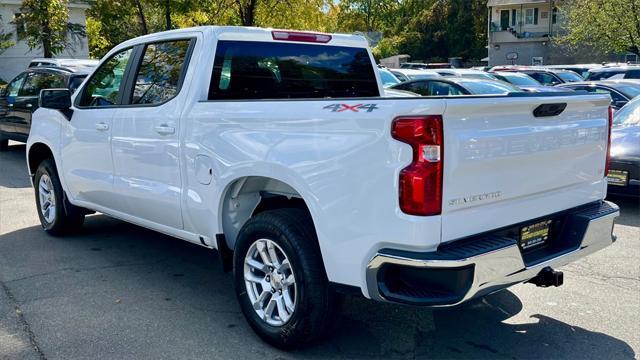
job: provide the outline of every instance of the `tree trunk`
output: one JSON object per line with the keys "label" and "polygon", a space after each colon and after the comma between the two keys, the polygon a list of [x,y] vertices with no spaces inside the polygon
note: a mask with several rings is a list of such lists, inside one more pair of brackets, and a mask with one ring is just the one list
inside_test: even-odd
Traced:
{"label": "tree trunk", "polygon": [[[51,48],[51,32],[48,17],[46,17],[41,21],[42,41],[43,54],[44,58],[52,58],[53,56]],[[41,4],[41,6],[44,5],[46,10],[46,4]]]}
{"label": "tree trunk", "polygon": [[141,25],[142,26],[143,34],[147,34],[149,33],[147,25],[142,6],[140,0],[134,0]]}
{"label": "tree trunk", "polygon": [[165,14],[166,26],[166,30],[170,30],[172,29],[171,16],[171,5],[170,1],[172,0],[165,0]]}
{"label": "tree trunk", "polygon": [[242,26],[255,26],[255,9],[257,5],[257,0],[249,0],[245,2],[241,0],[235,0],[238,7],[238,14],[240,18]]}

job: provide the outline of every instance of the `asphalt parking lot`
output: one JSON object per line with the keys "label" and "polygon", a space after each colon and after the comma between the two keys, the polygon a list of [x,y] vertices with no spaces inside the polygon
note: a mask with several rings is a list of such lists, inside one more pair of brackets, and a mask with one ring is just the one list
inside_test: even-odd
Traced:
{"label": "asphalt parking lot", "polygon": [[25,166],[24,146],[13,143],[9,151],[0,153],[0,359],[254,359],[325,358],[522,359],[631,359],[640,355],[640,209],[636,201],[616,199],[623,212],[615,229],[619,239],[613,246],[562,269],[565,273],[565,286],[543,289],[523,284],[462,307],[440,310],[419,309],[375,303],[361,299],[347,299],[332,336],[323,343],[304,350],[288,353],[276,350],[261,342],[245,322],[233,294],[231,276],[221,272],[217,258],[202,248],[100,215],[88,217],[82,233],[64,238],[51,238],[40,227]]}

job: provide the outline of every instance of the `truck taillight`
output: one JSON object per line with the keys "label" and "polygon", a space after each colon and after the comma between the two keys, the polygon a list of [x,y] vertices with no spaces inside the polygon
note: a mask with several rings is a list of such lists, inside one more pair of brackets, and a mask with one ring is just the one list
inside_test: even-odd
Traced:
{"label": "truck taillight", "polygon": [[613,122],[613,118],[614,110],[612,106],[609,106],[608,111],[608,141],[607,148],[606,161],[604,174],[605,178],[608,174],[609,169],[610,165],[611,155],[611,137]]}
{"label": "truck taillight", "polygon": [[411,146],[413,150],[413,162],[400,172],[399,189],[400,208],[404,213],[423,216],[440,214],[442,209],[442,188],[443,166],[442,160],[443,152],[443,120],[441,115],[431,115],[427,116],[405,116],[394,119],[392,126],[392,137]]}

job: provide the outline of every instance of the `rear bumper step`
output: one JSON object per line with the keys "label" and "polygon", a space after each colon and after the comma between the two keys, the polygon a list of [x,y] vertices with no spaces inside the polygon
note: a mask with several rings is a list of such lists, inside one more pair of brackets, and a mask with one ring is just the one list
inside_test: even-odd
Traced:
{"label": "rear bumper step", "polygon": [[436,252],[414,252],[391,249],[382,249],[370,261],[367,268],[367,284],[370,297],[377,300],[424,306],[450,306],[529,280],[541,286],[561,285],[563,275],[550,269],[565,265],[604,248],[616,241],[612,232],[615,218],[619,215],[619,208],[613,203],[605,201],[586,205],[548,216],[541,219],[552,219],[556,227],[550,230],[555,233],[551,244],[540,249],[530,250],[521,250],[514,230],[531,222],[521,224],[441,245]]}

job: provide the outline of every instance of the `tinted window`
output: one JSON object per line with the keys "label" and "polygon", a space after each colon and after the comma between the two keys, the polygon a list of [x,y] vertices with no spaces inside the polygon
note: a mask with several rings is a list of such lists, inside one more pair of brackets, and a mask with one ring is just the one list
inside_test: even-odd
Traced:
{"label": "tinted window", "polygon": [[610,78],[615,75],[624,73],[624,71],[620,70],[612,70],[610,71],[606,71],[590,72],[587,78],[587,80],[599,80],[606,79]]}
{"label": "tinted window", "polygon": [[92,77],[84,88],[80,106],[107,106],[117,104],[120,87],[122,83],[124,73],[133,49],[127,49],[114,55],[105,62],[97,69]]}
{"label": "tinted window", "polygon": [[23,73],[18,76],[8,84],[5,90],[5,96],[14,97],[18,96],[18,94],[27,75]]}
{"label": "tinted window", "polygon": [[146,45],[143,58],[136,76],[136,79],[131,104],[154,104],[161,103],[170,99],[176,95],[178,91],[183,68],[188,50],[190,40],[173,41]]}
{"label": "tinted window", "polygon": [[528,73],[528,75],[544,85],[554,85],[559,83],[559,82],[555,77],[550,74],[546,73]]}
{"label": "tinted window", "polygon": [[321,45],[263,42],[235,41],[219,41],[215,59],[209,94],[209,99],[269,99],[302,98],[359,97],[379,96],[378,86],[370,57],[366,49]]}
{"label": "tinted window", "polygon": [[428,91],[429,91],[429,95],[434,96],[440,96],[461,95],[465,94],[455,85],[439,81],[430,81]]}
{"label": "tinted window", "polygon": [[48,88],[64,88],[65,86],[64,78],[60,75],[56,74],[44,73],[32,73],[28,75],[28,76],[22,88],[19,93],[19,96],[39,96],[40,90]]}
{"label": "tinted window", "polygon": [[584,80],[578,74],[571,72],[560,72],[556,74],[564,81],[567,82],[576,82]]}
{"label": "tinted window", "polygon": [[628,100],[618,93],[607,88],[597,87],[596,87],[594,92],[596,93],[607,94],[611,97],[613,102],[624,102],[628,101]]}
{"label": "tinted window", "polygon": [[404,82],[409,80],[409,78],[403,74],[399,72],[391,72],[402,82]]}
{"label": "tinted window", "polygon": [[636,79],[640,79],[640,70],[630,70],[625,74],[624,78]]}
{"label": "tinted window", "polygon": [[68,87],[71,92],[73,93],[82,83],[86,77],[88,75],[80,75],[76,76],[73,76],[69,79],[69,83]]}

